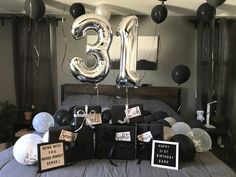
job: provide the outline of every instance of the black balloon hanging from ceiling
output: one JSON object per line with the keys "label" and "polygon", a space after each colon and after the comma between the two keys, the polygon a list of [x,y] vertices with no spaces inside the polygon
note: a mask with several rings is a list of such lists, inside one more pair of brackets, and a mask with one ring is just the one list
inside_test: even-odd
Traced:
{"label": "black balloon hanging from ceiling", "polygon": [[70,8],[70,12],[71,16],[75,19],[80,16],[84,14],[85,14],[85,6],[84,8],[83,4],[79,3],[75,3],[71,5]]}
{"label": "black balloon hanging from ceiling", "polygon": [[202,3],[204,4],[201,4],[198,8],[196,13],[199,20],[203,21],[203,22],[207,23],[211,22],[214,18],[216,13],[216,8],[207,3]]}
{"label": "black balloon hanging from ceiling", "polygon": [[221,5],[227,0],[206,0],[208,4],[210,4],[212,6],[216,7]]}
{"label": "black balloon hanging from ceiling", "polygon": [[172,78],[175,82],[179,84],[179,85],[187,81],[189,78],[191,74],[191,72],[189,68],[187,67],[189,66],[183,65],[178,65],[173,69],[172,74]]}
{"label": "black balloon hanging from ceiling", "polygon": [[26,0],[24,4],[24,8],[26,13],[30,18],[35,20],[39,19],[43,17],[45,13],[45,5],[43,1],[41,0]]}
{"label": "black balloon hanging from ceiling", "polygon": [[158,24],[163,22],[167,17],[168,13],[168,11],[165,5],[164,6],[164,1],[166,0],[163,0],[162,3],[163,4],[157,5],[153,8],[151,13],[151,17],[154,22]]}

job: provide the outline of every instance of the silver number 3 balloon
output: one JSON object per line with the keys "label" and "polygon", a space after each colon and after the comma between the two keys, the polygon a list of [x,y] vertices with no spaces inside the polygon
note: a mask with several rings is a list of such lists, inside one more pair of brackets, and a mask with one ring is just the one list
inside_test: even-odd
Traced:
{"label": "silver number 3 balloon", "polygon": [[86,51],[87,55],[92,55],[96,61],[94,65],[90,67],[85,64],[84,60],[78,57],[72,58],[70,62],[70,68],[71,72],[75,78],[82,82],[87,83],[97,83],[103,80],[109,72],[110,68],[110,57],[108,51],[110,47],[112,40],[112,31],[110,23],[103,17],[95,14],[86,14],[77,18],[73,23],[71,32],[73,36],[76,40],[83,38],[89,30],[93,30],[97,33],[98,37],[97,41],[93,44],[87,44]]}
{"label": "silver number 3 balloon", "polygon": [[120,87],[138,87],[140,83],[141,80],[136,70],[137,54],[137,50],[138,42],[137,38],[138,28],[138,18],[135,16],[130,16],[123,18],[118,27],[116,31],[117,35],[119,35],[121,40],[121,44],[120,63],[120,72],[116,80],[117,86]]}

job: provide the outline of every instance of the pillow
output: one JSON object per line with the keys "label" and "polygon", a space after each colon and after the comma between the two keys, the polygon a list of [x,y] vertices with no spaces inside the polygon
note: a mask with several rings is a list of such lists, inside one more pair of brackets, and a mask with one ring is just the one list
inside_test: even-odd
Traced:
{"label": "pillow", "polygon": [[[182,119],[180,115],[176,112],[169,106],[163,102],[159,100],[152,100],[154,99],[149,100],[132,98],[128,100],[130,105],[131,104],[143,104],[143,107],[145,111],[149,111],[153,114],[156,112],[161,111],[166,112],[169,116],[173,117],[178,121],[182,121]],[[73,105],[84,106],[85,104],[92,105],[97,105],[97,96],[95,95],[76,95],[72,96],[68,96],[62,103],[61,109],[69,110]],[[98,103],[102,108],[105,107],[111,108],[112,106],[117,104],[121,105],[122,104],[126,104],[126,98],[121,98],[103,95],[99,95],[98,99]]]}

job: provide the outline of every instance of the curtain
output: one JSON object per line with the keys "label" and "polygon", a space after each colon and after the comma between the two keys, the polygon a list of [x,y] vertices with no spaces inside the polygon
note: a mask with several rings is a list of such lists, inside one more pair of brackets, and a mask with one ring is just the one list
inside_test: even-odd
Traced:
{"label": "curtain", "polygon": [[23,110],[26,105],[35,105],[35,113],[44,111],[46,112],[53,113],[55,109],[53,94],[51,58],[50,54],[50,41],[49,20],[45,18],[39,21],[33,21],[26,17],[14,17],[12,21],[13,43],[13,51],[14,71],[17,103],[18,107]]}
{"label": "curtain", "polygon": [[216,123],[219,122],[218,126],[223,126],[228,132],[228,134],[231,139],[232,146],[230,145],[233,149],[236,154],[236,108],[235,110],[236,104],[236,46],[236,19],[230,19],[222,18],[216,20],[214,24],[209,25],[199,22],[197,29],[197,96],[197,101],[198,109],[202,109],[206,112],[207,103],[214,100],[218,101],[212,109],[212,113]]}
{"label": "curtain", "polygon": [[213,24],[208,24],[201,22],[198,23],[197,32],[197,108],[206,111],[207,107],[207,103],[214,101],[218,101],[217,104],[212,105],[212,114],[225,114],[224,109],[222,109],[223,104],[225,96],[223,89],[225,85],[225,76],[226,78],[225,71],[226,67],[225,63],[228,59],[226,46],[228,42],[227,32],[226,31],[227,27],[226,23],[226,19],[220,19],[211,23]]}

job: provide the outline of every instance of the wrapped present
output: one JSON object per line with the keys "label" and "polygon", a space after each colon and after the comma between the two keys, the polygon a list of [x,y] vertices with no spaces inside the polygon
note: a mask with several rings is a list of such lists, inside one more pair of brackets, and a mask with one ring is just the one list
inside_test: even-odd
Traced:
{"label": "wrapped present", "polygon": [[87,105],[83,106],[75,106],[74,109],[74,121],[73,125],[76,127],[79,127],[83,125],[84,124],[93,126],[94,125],[100,124],[102,123],[101,112],[101,106],[90,106]]}
{"label": "wrapped present", "polygon": [[113,105],[112,108],[112,124],[116,124],[133,123],[140,123],[144,122],[144,116],[143,105],[141,104],[132,104],[134,105],[129,105],[127,108],[127,105]]}
{"label": "wrapped present", "polygon": [[156,124],[138,124],[137,127],[137,149],[136,156],[139,160],[140,163],[141,161],[142,160],[149,160],[151,159],[152,145],[152,140],[163,140],[163,128],[162,124],[154,123]]}
{"label": "wrapped present", "polygon": [[65,141],[65,148],[66,162],[67,164],[73,162],[79,161],[82,160],[93,159],[94,157],[94,142],[93,138],[94,132],[89,126],[83,126],[79,131],[75,133],[76,129],[74,127],[68,126],[59,126],[55,127],[50,127],[49,132],[49,142]]}
{"label": "wrapped present", "polygon": [[95,130],[96,134],[95,142],[95,158],[100,159],[110,159],[110,160],[113,165],[112,159],[128,160],[132,160],[135,159],[136,138],[135,134],[136,136],[135,126],[129,125],[121,125],[101,124],[103,125],[96,126]]}

